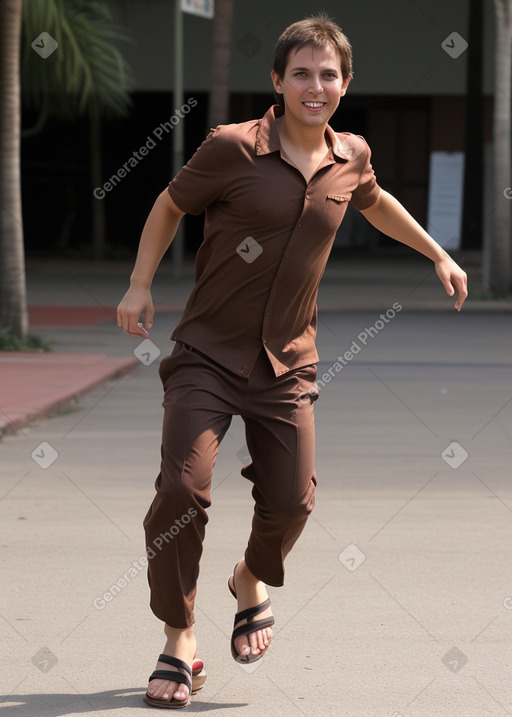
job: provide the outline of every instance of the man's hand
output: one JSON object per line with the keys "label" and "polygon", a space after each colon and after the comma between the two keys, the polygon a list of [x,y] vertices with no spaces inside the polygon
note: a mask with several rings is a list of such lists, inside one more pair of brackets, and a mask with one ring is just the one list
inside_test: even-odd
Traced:
{"label": "man's hand", "polygon": [[447,255],[435,262],[435,270],[448,295],[451,296],[457,295],[457,299],[455,303],[455,307],[459,312],[468,294],[467,287],[467,274]]}
{"label": "man's hand", "polygon": [[459,312],[468,294],[467,289],[467,277],[465,273],[451,258],[447,253],[418,223],[396,199],[385,190],[381,190],[377,200],[374,204],[361,212],[371,224],[385,234],[423,254],[434,262],[437,274],[449,296],[458,295],[454,306]]}
{"label": "man's hand", "polygon": [[[136,261],[130,280],[130,287],[118,307],[117,316],[118,325],[124,329],[125,333],[146,338],[153,323],[154,315],[154,309],[150,289],[154,275],[161,260],[174,237],[180,221],[184,214],[175,204],[166,187],[157,198],[145,223],[138,249]],[[140,322],[143,314],[145,320]]]}
{"label": "man's hand", "polygon": [[[148,330],[152,327],[154,316],[154,309],[151,294],[149,289],[136,286],[132,286],[126,293],[118,307],[117,312],[117,320],[118,326],[122,327],[125,333],[146,338],[148,337]],[[144,323],[140,322],[140,318],[144,313]]]}

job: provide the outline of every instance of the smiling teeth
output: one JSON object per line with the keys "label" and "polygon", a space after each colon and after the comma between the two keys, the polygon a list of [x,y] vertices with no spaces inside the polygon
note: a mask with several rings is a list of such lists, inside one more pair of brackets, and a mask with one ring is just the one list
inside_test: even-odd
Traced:
{"label": "smiling teeth", "polygon": [[317,108],[321,107],[326,103],[320,102],[304,102],[305,105],[312,108]]}

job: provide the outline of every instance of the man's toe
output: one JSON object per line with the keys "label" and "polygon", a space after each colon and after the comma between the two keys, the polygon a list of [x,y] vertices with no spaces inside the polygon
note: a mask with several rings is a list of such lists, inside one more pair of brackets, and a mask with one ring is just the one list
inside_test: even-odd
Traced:
{"label": "man's toe", "polygon": [[154,685],[150,684],[147,689],[148,695],[152,698],[170,702],[173,698],[177,701],[184,701],[187,699],[188,695],[184,688],[177,683],[162,681]]}

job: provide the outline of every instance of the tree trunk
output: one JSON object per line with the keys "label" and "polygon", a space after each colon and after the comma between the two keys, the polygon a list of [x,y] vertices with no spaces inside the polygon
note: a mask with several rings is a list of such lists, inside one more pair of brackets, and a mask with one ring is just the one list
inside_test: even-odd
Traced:
{"label": "tree trunk", "polygon": [[216,0],[213,33],[212,80],[209,101],[208,128],[212,128],[228,122],[229,106],[229,90],[228,86],[231,42],[232,21],[234,8],[234,0]]}
{"label": "tree trunk", "polygon": [[21,200],[20,161],[20,97],[19,74],[19,52],[22,0],[3,0],[0,4],[0,99],[0,209],[1,213],[0,232],[0,325],[5,328],[10,328],[19,338],[25,338],[28,328]]}
{"label": "tree trunk", "polygon": [[489,246],[485,247],[484,262],[484,281],[487,289],[502,296],[510,292],[512,288],[512,268],[511,241],[512,237],[511,210],[512,194],[511,183],[511,104],[512,36],[512,0],[495,0],[496,24],[493,136],[493,172],[494,184],[493,189],[494,209]]}

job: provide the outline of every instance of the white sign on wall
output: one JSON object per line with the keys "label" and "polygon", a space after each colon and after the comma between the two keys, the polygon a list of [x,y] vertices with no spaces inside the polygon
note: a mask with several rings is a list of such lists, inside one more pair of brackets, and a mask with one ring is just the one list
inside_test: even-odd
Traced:
{"label": "white sign on wall", "polygon": [[181,7],[182,11],[192,14],[211,19],[214,17],[214,0],[181,0]]}
{"label": "white sign on wall", "polygon": [[430,159],[430,171],[427,231],[444,249],[460,250],[461,235],[463,196],[464,152],[432,152]]}

